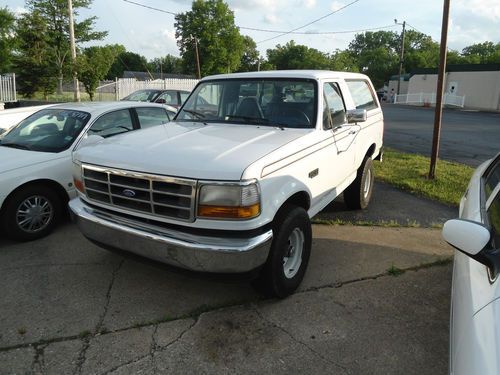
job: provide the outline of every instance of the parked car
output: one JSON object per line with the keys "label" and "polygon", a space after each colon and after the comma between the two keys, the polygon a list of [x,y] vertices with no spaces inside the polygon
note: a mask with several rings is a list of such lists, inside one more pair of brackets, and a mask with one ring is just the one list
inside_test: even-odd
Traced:
{"label": "parked car", "polygon": [[33,114],[5,133],[0,140],[0,227],[7,236],[19,240],[32,240],[48,234],[54,227],[59,219],[68,200],[76,195],[71,173],[71,152],[87,143],[134,130],[167,123],[175,112],[175,108],[150,103],[114,102],[104,103],[66,103],[43,109]]}
{"label": "parked car", "polygon": [[121,100],[126,101],[135,101],[152,102],[169,105],[174,107],[179,108],[189,95],[191,93],[189,91],[177,90],[167,90],[147,89],[135,91]]}
{"label": "parked car", "polygon": [[499,279],[500,267],[500,153],[494,158],[484,163],[477,168],[471,179],[467,190],[460,203],[459,219],[447,221],[443,228],[443,238],[455,248],[451,298],[450,331],[450,374],[459,375],[477,374],[491,375],[500,373],[500,283]]}
{"label": "parked car", "polygon": [[14,126],[27,117],[32,114],[42,109],[49,107],[53,105],[42,105],[40,106],[32,106],[7,109],[0,111],[0,135],[4,133],[9,129]]}
{"label": "parked car", "polygon": [[343,192],[347,205],[352,208],[366,208],[371,199],[374,176],[372,160],[381,157],[383,130],[383,114],[369,78],[362,74],[339,72],[290,70],[231,74],[206,77],[199,82],[166,132],[159,128],[144,130],[137,138],[125,135],[117,142],[113,139],[78,150],[74,155],[74,178],[80,195],[69,203],[82,234],[106,248],[114,247],[176,266],[196,271],[226,273],[254,271],[259,274],[253,285],[267,294],[285,298],[298,287],[306,271],[312,243],[311,218]]}

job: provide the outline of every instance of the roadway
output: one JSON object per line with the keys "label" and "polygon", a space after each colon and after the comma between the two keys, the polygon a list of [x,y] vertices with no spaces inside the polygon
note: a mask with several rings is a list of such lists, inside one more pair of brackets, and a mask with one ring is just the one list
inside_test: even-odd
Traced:
{"label": "roadway", "polygon": [[[445,109],[443,112],[441,138],[439,155],[440,159],[460,162],[475,167],[484,161],[496,155],[500,150],[500,113]],[[385,123],[384,142],[385,146],[406,152],[422,154],[427,156],[431,156],[434,119],[434,108],[415,107],[389,104],[383,104]]]}

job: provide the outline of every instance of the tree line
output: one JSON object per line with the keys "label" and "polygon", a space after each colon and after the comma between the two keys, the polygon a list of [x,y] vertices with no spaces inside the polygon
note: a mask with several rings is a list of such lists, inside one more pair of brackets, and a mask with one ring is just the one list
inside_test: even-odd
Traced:
{"label": "tree line", "polygon": [[[148,60],[142,55],[129,51],[122,45],[107,45],[82,48],[82,44],[89,42],[95,43],[107,37],[107,31],[95,31],[96,17],[80,19],[79,10],[91,7],[92,0],[72,0],[75,14],[75,37],[78,48],[77,59],[73,64],[70,51],[67,0],[26,0],[26,12],[16,16],[6,8],[0,8],[0,73],[14,71],[18,77],[20,94],[30,98],[40,91],[45,97],[54,92],[62,92],[64,82],[68,82],[75,71],[92,99],[100,80],[122,77],[124,70],[193,75],[197,72],[196,46],[199,56],[201,75],[262,70],[285,69],[322,69],[359,72],[369,75],[376,87],[382,86],[391,76],[398,73],[401,43],[401,34],[391,31],[367,32],[356,34],[346,49],[336,49],[326,53],[292,41],[267,49],[265,58],[260,56],[255,40],[242,34],[234,22],[234,14],[223,0],[194,0],[191,10],[175,16],[175,28],[180,57],[169,55]],[[436,68],[439,61],[439,44],[429,36],[414,30],[408,30],[405,37],[404,46],[403,72],[410,72],[417,68]],[[486,41],[468,46],[461,51],[449,50],[447,58],[449,64],[500,63],[500,43]]]}

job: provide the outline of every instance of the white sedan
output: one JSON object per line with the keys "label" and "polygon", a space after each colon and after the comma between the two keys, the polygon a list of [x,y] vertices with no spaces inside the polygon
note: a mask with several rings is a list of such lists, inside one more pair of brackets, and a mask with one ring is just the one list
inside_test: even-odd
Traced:
{"label": "white sedan", "polygon": [[456,248],[454,260],[450,329],[450,373],[456,375],[482,374],[480,375],[500,374],[500,283],[499,279],[500,267],[500,153],[495,158],[484,163],[475,171],[460,205],[460,218],[446,222],[443,228],[443,236],[446,241]]}
{"label": "white sedan", "polygon": [[69,103],[52,106],[36,112],[0,136],[0,229],[10,238],[20,240],[32,240],[47,235],[54,228],[64,211],[67,201],[76,195],[72,177],[72,166],[71,153],[78,148],[106,137],[143,128],[167,123],[175,115],[176,109],[172,107],[158,104],[133,102],[98,102],[94,103]]}

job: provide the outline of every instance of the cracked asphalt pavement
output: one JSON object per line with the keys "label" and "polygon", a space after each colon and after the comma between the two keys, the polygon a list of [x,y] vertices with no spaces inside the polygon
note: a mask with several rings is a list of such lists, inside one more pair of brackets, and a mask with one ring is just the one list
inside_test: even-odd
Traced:
{"label": "cracked asphalt pavement", "polygon": [[[262,299],[245,280],[206,277],[170,269],[152,262],[141,262],[100,249],[82,237],[74,225],[66,223],[47,238],[29,243],[15,243],[0,238],[0,374],[131,374],[234,373],[263,374],[274,373],[391,374],[443,374],[447,371],[448,323],[452,250],[442,241],[439,229],[313,225],[313,248],[309,268],[298,292],[284,300]],[[397,278],[388,273],[390,269],[407,270]]]}

